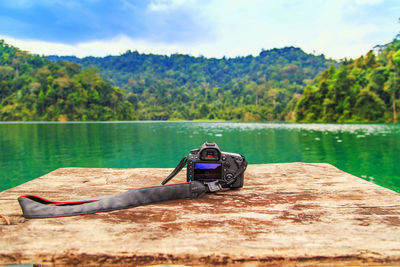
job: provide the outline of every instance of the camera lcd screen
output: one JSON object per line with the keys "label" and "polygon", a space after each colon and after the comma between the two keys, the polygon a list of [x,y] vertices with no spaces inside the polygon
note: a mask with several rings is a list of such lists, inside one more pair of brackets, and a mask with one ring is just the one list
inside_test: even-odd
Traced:
{"label": "camera lcd screen", "polygon": [[206,181],[213,180],[217,180],[221,178],[221,175],[222,167],[221,163],[195,163],[194,174],[195,180],[208,180]]}

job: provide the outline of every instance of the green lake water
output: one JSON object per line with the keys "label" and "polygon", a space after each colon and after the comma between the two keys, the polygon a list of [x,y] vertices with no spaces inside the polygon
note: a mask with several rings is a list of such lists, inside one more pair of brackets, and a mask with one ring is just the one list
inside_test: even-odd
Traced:
{"label": "green lake water", "polygon": [[[205,141],[215,141],[223,151],[241,153],[247,157],[249,164],[295,162],[326,162],[354,175],[388,188],[400,192],[400,126],[385,124],[309,124],[263,123],[201,122],[93,122],[89,123],[0,123],[0,192],[38,177],[60,167],[91,167],[128,168],[175,167],[183,156],[187,155],[191,149],[197,148]],[[160,177],[160,181],[165,177]]]}

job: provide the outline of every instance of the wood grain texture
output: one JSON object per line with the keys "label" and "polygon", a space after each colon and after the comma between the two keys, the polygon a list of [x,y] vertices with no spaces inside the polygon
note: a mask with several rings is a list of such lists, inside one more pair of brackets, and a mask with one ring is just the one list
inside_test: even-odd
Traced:
{"label": "wood grain texture", "polygon": [[[400,194],[348,174],[328,164],[297,163],[249,165],[245,175],[245,186],[239,190],[230,190],[208,195],[196,200],[180,200],[116,211],[79,216],[43,219],[24,219],[17,200],[18,195],[35,194],[51,200],[73,200],[117,193],[130,189],[159,184],[173,169],[120,169],[62,168],[24,184],[0,193],[0,212],[11,222],[8,226],[4,220],[0,220],[0,264],[83,265],[122,265],[167,264],[212,265],[220,264],[253,266],[274,265],[311,265],[316,264],[353,265],[368,264],[373,265],[400,264]],[[185,169],[173,181],[185,181]]]}

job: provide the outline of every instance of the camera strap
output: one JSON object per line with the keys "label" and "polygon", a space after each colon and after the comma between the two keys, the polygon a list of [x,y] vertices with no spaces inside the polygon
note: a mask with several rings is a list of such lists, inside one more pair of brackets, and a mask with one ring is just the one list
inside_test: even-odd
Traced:
{"label": "camera strap", "polygon": [[161,185],[165,185],[167,183],[181,171],[186,164],[187,162],[187,156],[184,156],[176,167],[171,173],[161,184]]}
{"label": "camera strap", "polygon": [[[124,209],[156,203],[164,201],[183,199],[197,199],[207,192],[216,192],[222,189],[221,184],[217,181],[206,182],[192,181],[184,183],[167,185],[166,184],[181,171],[187,162],[187,157],[184,157],[177,166],[165,180],[158,186],[146,187],[127,191],[119,194],[94,198],[75,201],[54,201],[33,195],[28,195],[20,196],[18,200],[25,218],[43,218],[60,217],[77,215],[90,214],[115,210]],[[238,177],[244,172],[247,166],[247,161],[243,155],[241,162],[237,162],[238,166],[237,170],[230,179],[224,182],[224,185],[229,185],[235,182]]]}
{"label": "camera strap", "polygon": [[191,181],[192,182],[159,186],[148,187],[131,190],[119,194],[89,199],[74,201],[53,201],[32,195],[25,195],[18,198],[19,203],[22,209],[24,218],[41,218],[60,217],[95,213],[129,208],[151,204],[169,200],[188,199],[196,199],[203,195],[208,190],[201,182]]}

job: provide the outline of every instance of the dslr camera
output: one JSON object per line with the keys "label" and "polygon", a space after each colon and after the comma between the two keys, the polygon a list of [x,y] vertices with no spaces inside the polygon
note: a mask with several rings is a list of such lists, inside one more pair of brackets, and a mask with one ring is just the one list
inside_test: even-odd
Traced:
{"label": "dslr camera", "polygon": [[244,172],[247,166],[247,162],[244,156],[234,153],[226,152],[222,152],[216,143],[207,142],[202,145],[200,149],[195,149],[191,150],[187,158],[187,181],[199,181],[208,186],[211,191],[217,191],[222,188],[229,188],[234,189],[243,187],[244,179]]}

